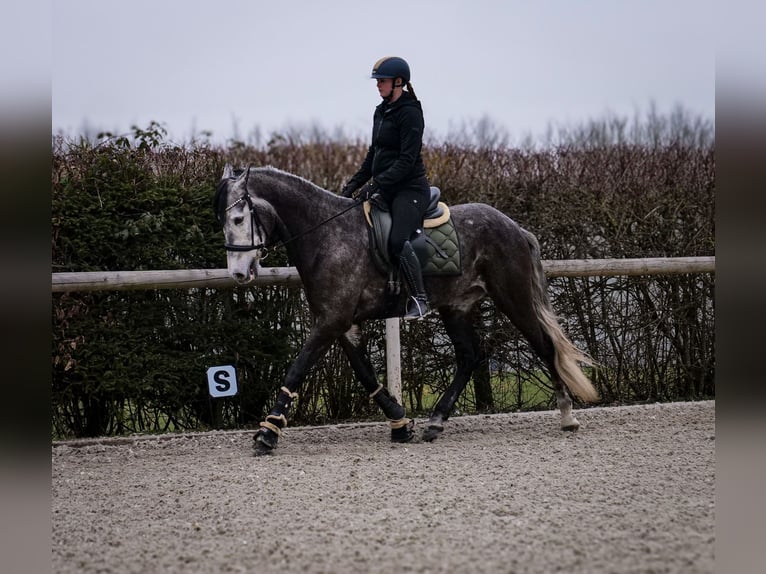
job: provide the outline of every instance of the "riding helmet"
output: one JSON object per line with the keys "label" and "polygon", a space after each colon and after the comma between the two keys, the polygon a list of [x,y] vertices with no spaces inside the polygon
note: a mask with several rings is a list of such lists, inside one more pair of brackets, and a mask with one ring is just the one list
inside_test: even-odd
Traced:
{"label": "riding helmet", "polygon": [[410,69],[408,63],[403,59],[399,57],[383,57],[374,64],[372,71],[371,78],[378,79],[392,78],[401,77],[405,83],[410,82]]}

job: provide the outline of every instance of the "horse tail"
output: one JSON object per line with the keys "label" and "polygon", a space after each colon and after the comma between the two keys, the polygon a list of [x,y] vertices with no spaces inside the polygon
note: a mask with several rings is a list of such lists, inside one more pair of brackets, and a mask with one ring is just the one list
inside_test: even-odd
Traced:
{"label": "horse tail", "polygon": [[547,279],[542,266],[539,243],[534,235],[529,231],[522,229],[528,243],[532,257],[534,273],[531,279],[534,311],[544,330],[551,340],[554,347],[554,363],[563,383],[571,392],[587,402],[595,402],[599,400],[598,394],[592,383],[584,374],[577,362],[590,366],[596,366],[595,362],[571,342],[564,333],[553,311],[547,291]]}

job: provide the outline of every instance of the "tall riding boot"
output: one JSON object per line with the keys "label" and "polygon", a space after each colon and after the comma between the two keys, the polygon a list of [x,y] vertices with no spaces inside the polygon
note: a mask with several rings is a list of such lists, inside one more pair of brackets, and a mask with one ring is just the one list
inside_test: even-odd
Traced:
{"label": "tall riding boot", "polygon": [[399,257],[400,268],[406,281],[410,295],[408,299],[406,314],[401,318],[405,320],[414,319],[420,319],[426,316],[430,311],[428,301],[423,282],[420,262],[414,250],[409,241],[405,242]]}

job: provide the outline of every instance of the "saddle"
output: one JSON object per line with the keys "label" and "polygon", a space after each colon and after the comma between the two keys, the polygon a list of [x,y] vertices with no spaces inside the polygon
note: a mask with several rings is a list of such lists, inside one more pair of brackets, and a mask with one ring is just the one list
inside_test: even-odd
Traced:
{"label": "saddle", "polygon": [[[409,240],[421,264],[423,276],[453,276],[462,274],[459,238],[447,205],[440,201],[440,190],[436,187],[431,187],[431,194],[422,229],[417,229]],[[398,273],[398,266],[394,263],[388,250],[388,242],[392,224],[391,215],[385,202],[374,196],[363,204],[364,213],[367,221],[371,256],[376,266],[381,273],[389,275],[390,279],[395,278]]]}

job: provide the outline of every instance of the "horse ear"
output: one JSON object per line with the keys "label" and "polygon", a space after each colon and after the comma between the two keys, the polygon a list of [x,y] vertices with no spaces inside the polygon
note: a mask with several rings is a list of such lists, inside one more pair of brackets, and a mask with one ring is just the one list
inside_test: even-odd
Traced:
{"label": "horse ear", "polygon": [[227,162],[224,167],[224,170],[222,178],[233,178],[234,176],[234,170],[232,166]]}

